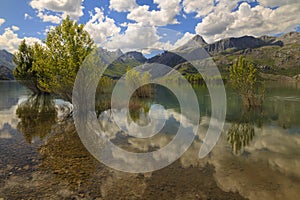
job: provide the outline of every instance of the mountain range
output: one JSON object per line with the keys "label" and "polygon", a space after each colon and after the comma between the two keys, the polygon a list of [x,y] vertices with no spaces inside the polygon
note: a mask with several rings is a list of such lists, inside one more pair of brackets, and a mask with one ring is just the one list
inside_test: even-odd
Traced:
{"label": "mountain range", "polygon": [[[173,52],[167,51],[148,59],[140,52],[135,51],[124,53],[120,50],[112,52],[99,48],[100,53],[102,58],[109,66],[105,73],[108,76],[115,79],[120,77],[125,73],[128,66],[135,67],[145,63],[145,68],[150,68],[156,63],[167,65],[178,70],[182,73],[190,73],[196,70],[191,70],[191,65],[183,58],[174,52],[183,52],[187,49],[203,47],[209,54],[212,57],[222,73],[227,73],[229,68],[233,63],[235,59],[242,55],[249,61],[251,62],[258,68],[265,73],[276,74],[281,74],[291,76],[300,74],[300,33],[296,32],[291,32],[279,37],[269,36],[254,37],[252,36],[246,36],[235,38],[228,38],[209,44],[199,35],[194,36],[193,38],[184,45],[178,48]],[[6,76],[11,77],[7,72],[13,70],[15,66],[12,60],[13,55],[5,50],[0,50],[0,64],[1,68],[0,73],[0,78],[5,79]]]}
{"label": "mountain range", "polygon": [[[245,36],[237,38],[228,38],[209,44],[199,35],[194,36],[192,39],[182,46],[172,51],[166,51],[151,58],[147,59],[139,52],[129,52],[122,55],[122,59],[115,62],[110,65],[109,69],[113,69],[107,75],[116,78],[125,73],[127,66],[134,67],[143,64],[146,71],[147,70],[156,63],[163,64],[174,68],[184,74],[197,72],[193,68],[185,59],[178,55],[187,50],[196,49],[200,47],[204,48],[213,59],[220,70],[222,74],[227,74],[235,59],[242,55],[263,73],[292,76],[300,74],[300,33],[296,32],[291,32],[279,37],[269,36],[254,37],[252,36]],[[115,69],[118,73],[114,73]]]}

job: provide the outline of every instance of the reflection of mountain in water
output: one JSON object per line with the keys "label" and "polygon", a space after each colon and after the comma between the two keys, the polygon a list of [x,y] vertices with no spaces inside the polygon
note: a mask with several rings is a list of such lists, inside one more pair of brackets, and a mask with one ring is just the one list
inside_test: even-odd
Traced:
{"label": "reflection of mountain in water", "polygon": [[9,81],[10,82],[2,81],[4,82],[0,82],[0,92],[1,96],[0,101],[0,110],[7,110],[11,108],[12,106],[17,105],[18,102],[21,97],[28,94],[28,92],[25,87],[20,86],[17,82],[13,82]]}

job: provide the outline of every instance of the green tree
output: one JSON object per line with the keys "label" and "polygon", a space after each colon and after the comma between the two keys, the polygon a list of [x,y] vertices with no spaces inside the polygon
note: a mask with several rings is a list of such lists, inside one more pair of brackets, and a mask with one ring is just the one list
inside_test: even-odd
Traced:
{"label": "green tree", "polygon": [[14,54],[13,59],[13,60],[16,64],[16,68],[13,72],[15,78],[35,93],[40,93],[40,91],[38,88],[37,72],[33,69],[33,65],[35,57],[35,52],[33,47],[27,45],[25,40],[23,40],[19,46],[18,51]]}
{"label": "green tree", "polygon": [[63,20],[61,25],[58,26],[47,34],[47,37],[45,43],[46,47],[41,52],[38,56],[33,68],[37,72],[38,76],[38,83],[40,87],[45,91],[50,93],[54,93],[59,95],[63,98],[67,100],[71,100],[72,96],[72,90],[76,75],[82,63],[88,54],[92,51],[94,47],[94,43],[90,36],[84,29],[84,25],[71,20],[68,16],[67,18]]}
{"label": "green tree", "polygon": [[254,107],[261,106],[263,102],[264,93],[264,89],[263,85],[258,82],[258,75],[257,70],[253,65],[252,63],[247,62],[245,58],[241,56],[239,58],[230,69],[230,80],[232,84],[233,88],[237,90],[241,96],[243,101],[243,105],[249,107]]}
{"label": "green tree", "polygon": [[144,72],[142,73],[136,70],[137,69],[132,69],[132,71],[130,67],[127,68],[126,77],[126,83],[128,87],[134,88],[138,88],[135,92],[134,94],[135,96],[144,98],[151,97],[153,92],[153,90],[150,84],[146,84],[151,80],[151,74],[148,72]]}

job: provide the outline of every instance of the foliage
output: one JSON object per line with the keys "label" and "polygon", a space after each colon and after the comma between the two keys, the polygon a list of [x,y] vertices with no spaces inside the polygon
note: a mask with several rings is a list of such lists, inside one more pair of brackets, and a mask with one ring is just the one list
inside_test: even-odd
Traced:
{"label": "foliage", "polygon": [[27,45],[25,40],[23,40],[20,45],[18,49],[18,52],[14,54],[13,59],[13,60],[16,64],[16,68],[13,72],[15,78],[35,93],[39,93],[40,91],[38,88],[38,80],[37,71],[33,69],[33,65],[34,61],[36,58],[35,56],[37,52],[35,47],[29,46]]}
{"label": "foliage", "polygon": [[148,72],[144,72],[142,73],[134,69],[132,69],[129,67],[127,68],[126,79],[126,85],[129,87],[133,88],[137,88],[137,89],[134,94],[138,97],[147,98],[147,97],[151,97],[153,93],[153,90],[150,84],[146,84],[151,80],[151,74]]}
{"label": "foliage", "polygon": [[241,56],[234,64],[230,69],[230,80],[234,89],[236,89],[241,96],[243,101],[243,105],[249,108],[254,107],[261,106],[263,102],[264,96],[264,86],[260,83],[258,81],[258,74],[256,69],[253,65],[253,64],[248,62]]}
{"label": "foliage", "polygon": [[46,49],[45,49],[47,56],[45,60],[39,62],[44,66],[36,65],[35,68],[38,74],[43,74],[43,76],[39,76],[39,83],[47,92],[61,95],[68,100],[70,100],[72,95],[72,88],[78,71],[82,63],[86,57],[92,50],[94,46],[93,42],[88,33],[84,29],[84,24],[78,25],[78,23],[71,20],[68,16],[62,23],[54,29],[49,32],[47,36],[46,43]]}
{"label": "foliage", "polygon": [[57,94],[64,99],[71,100],[73,85],[78,71],[86,56],[90,54],[94,47],[93,41],[88,33],[84,29],[84,25],[71,20],[68,17],[62,21],[62,24],[58,26],[47,34],[47,37],[44,45],[36,44],[33,46],[27,46],[24,40],[19,47],[19,51],[15,54],[14,59],[17,65],[14,75],[18,79],[26,80],[25,85],[35,91],[39,91]]}

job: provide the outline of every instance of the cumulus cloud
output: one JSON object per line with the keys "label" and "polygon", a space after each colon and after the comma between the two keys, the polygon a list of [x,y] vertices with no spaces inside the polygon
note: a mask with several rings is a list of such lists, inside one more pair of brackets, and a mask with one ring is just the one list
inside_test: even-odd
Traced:
{"label": "cumulus cloud", "polygon": [[14,31],[17,31],[21,29],[17,26],[14,26],[14,25],[10,28]]}
{"label": "cumulus cloud", "polygon": [[124,1],[116,0],[110,0],[110,4],[109,8],[116,11],[121,12],[125,12],[130,11],[138,6],[139,5],[137,5],[135,0],[128,0]]}
{"label": "cumulus cloud", "polygon": [[295,27],[300,24],[299,18],[297,17],[300,12],[300,3],[284,5],[276,9],[267,8],[260,5],[253,7],[251,7],[248,3],[244,2],[239,6],[237,10],[233,12],[225,9],[218,12],[213,12],[204,17],[202,21],[197,25],[195,29],[197,33],[203,36],[209,42],[211,42],[228,37],[237,37],[245,35],[249,35],[258,36],[266,34],[275,34],[287,32],[294,30]]}
{"label": "cumulus cloud", "polygon": [[105,44],[107,48],[113,50],[118,49],[122,49],[124,52],[132,50],[140,50],[144,49],[153,48],[156,46],[159,41],[160,38],[155,27],[150,26],[146,27],[141,24],[128,24],[127,30],[123,33],[118,34],[113,37]]}
{"label": "cumulus cloud", "polygon": [[[54,0],[31,0],[30,5],[32,8],[37,10],[38,12],[38,17],[39,17],[45,22],[59,23],[61,21],[57,19],[60,18],[64,18],[68,15],[72,18],[77,19],[83,15],[83,9],[84,7],[82,6],[83,0],[62,0],[58,1]],[[56,14],[58,15],[53,15],[48,13],[49,11],[58,13]]]}
{"label": "cumulus cloud", "polygon": [[37,15],[39,18],[43,20],[43,22],[50,22],[55,24],[59,24],[61,21],[61,17],[59,16],[48,14],[44,14],[44,12],[43,11],[39,11]]}
{"label": "cumulus cloud", "polygon": [[105,42],[108,37],[111,37],[119,33],[121,29],[120,28],[116,26],[114,19],[112,19],[104,15],[103,10],[100,10],[102,9],[96,7],[95,9],[95,13],[90,13],[91,17],[91,19],[87,22],[85,26],[85,30],[89,32],[91,36],[94,40],[96,44],[100,44]]}
{"label": "cumulus cloud", "polygon": [[181,12],[180,0],[172,0],[168,1],[162,0],[154,0],[153,2],[157,4],[158,4],[159,11],[155,10],[150,11],[149,9],[150,9],[148,5],[139,6],[131,10],[127,17],[129,19],[135,21],[144,25],[159,26],[163,26],[169,24],[175,24],[179,22],[176,20],[176,16]]}
{"label": "cumulus cloud", "polygon": [[[184,0],[182,4],[183,4],[183,8],[186,13],[196,13],[196,17],[206,16],[214,11],[215,13],[227,11],[231,12],[232,11],[238,6],[238,2],[241,2],[241,0],[216,0],[218,1],[210,0]],[[246,0],[243,2],[255,2],[255,0]]]}
{"label": "cumulus cloud", "polygon": [[0,19],[0,27],[4,22],[5,24],[5,19],[1,18]]}
{"label": "cumulus cloud", "polygon": [[[7,28],[5,29],[3,34],[1,35],[0,36],[0,49],[5,49],[8,51],[13,53],[14,52],[17,50],[20,43],[24,38],[27,42],[27,43],[31,45],[35,43],[36,42],[41,43],[40,39],[32,37],[29,37],[19,38],[18,34],[15,33],[16,29],[17,27],[13,27],[11,28]],[[15,30],[13,30],[14,28]]]}
{"label": "cumulus cloud", "polygon": [[267,7],[274,7],[286,5],[295,3],[299,3],[299,1],[297,0],[283,0],[285,1],[279,0],[259,0],[260,5]]}
{"label": "cumulus cloud", "polygon": [[184,0],[183,3],[183,7],[185,12],[187,13],[191,13],[196,12],[197,14],[196,18],[197,17],[204,16],[208,14],[213,11],[214,5],[214,0]]}

